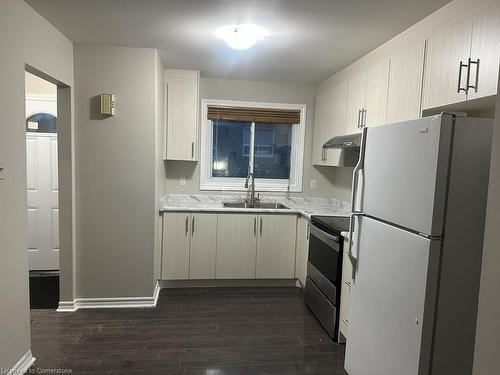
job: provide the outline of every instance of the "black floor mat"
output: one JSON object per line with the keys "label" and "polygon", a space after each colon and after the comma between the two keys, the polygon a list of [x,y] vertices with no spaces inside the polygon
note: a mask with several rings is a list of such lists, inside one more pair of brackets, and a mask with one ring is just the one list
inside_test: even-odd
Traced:
{"label": "black floor mat", "polygon": [[30,298],[30,309],[49,309],[58,307],[59,297],[59,276],[29,276]]}

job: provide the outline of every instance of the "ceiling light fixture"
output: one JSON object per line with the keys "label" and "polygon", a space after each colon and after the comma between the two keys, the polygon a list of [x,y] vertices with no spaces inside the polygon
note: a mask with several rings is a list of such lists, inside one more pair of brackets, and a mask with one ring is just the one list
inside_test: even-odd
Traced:
{"label": "ceiling light fixture", "polygon": [[250,48],[265,37],[269,35],[268,31],[264,28],[260,26],[247,23],[248,24],[236,25],[228,25],[220,27],[215,31],[215,35],[226,42],[231,48],[241,50]]}

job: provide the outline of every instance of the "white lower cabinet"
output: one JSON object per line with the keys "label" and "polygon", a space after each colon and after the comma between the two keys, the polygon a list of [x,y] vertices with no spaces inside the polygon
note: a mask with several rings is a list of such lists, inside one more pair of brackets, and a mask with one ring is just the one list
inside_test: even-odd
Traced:
{"label": "white lower cabinet", "polygon": [[297,221],[296,246],[296,257],[295,274],[295,278],[299,280],[304,288],[306,280],[307,272],[308,252],[309,246],[309,221],[305,218],[299,217]]}
{"label": "white lower cabinet", "polygon": [[297,219],[296,215],[276,214],[221,213],[177,213],[163,213],[162,280],[214,279],[291,279],[295,278],[296,250],[296,233]]}
{"label": "white lower cabinet", "polygon": [[163,220],[163,239],[162,262],[162,279],[166,280],[211,279],[215,278],[215,268],[217,232],[217,214],[203,213],[164,213]]}
{"label": "white lower cabinet", "polygon": [[171,280],[187,279],[189,274],[189,256],[190,234],[189,225],[190,213],[163,213],[163,239],[162,262],[162,279]]}
{"label": "white lower cabinet", "polygon": [[293,279],[295,274],[295,238],[296,224],[297,220],[295,215],[286,215],[262,214],[258,216],[259,222],[259,231],[257,242],[256,277],[269,279],[274,278],[278,278]]}
{"label": "white lower cabinet", "polygon": [[248,279],[255,278],[256,251],[257,237],[257,215],[247,214],[218,214],[217,245],[216,279]]}
{"label": "white lower cabinet", "polygon": [[214,279],[216,270],[217,235],[217,229],[218,215],[211,213],[193,213],[191,216],[191,239],[190,250],[189,273],[189,279]]}

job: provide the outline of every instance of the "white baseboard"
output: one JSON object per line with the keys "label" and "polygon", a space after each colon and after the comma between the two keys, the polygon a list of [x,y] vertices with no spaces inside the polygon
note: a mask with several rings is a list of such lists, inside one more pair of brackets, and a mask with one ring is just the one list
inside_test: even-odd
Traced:
{"label": "white baseboard", "polygon": [[11,368],[7,374],[8,375],[18,375],[25,374],[30,367],[35,362],[36,358],[33,357],[32,354],[31,350],[28,350],[15,365]]}
{"label": "white baseboard", "polygon": [[74,312],[80,309],[105,308],[147,308],[156,307],[161,287],[158,281],[155,286],[154,292],[152,297],[130,297],[108,298],[79,298],[72,301],[59,302],[59,306],[56,312]]}

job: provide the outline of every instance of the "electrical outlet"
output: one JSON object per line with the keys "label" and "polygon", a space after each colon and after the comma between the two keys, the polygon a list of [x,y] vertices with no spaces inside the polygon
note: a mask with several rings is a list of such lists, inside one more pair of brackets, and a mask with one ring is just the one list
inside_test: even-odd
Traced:
{"label": "electrical outlet", "polygon": [[185,177],[181,177],[180,180],[180,185],[182,186],[186,186],[186,181]]}
{"label": "electrical outlet", "polygon": [[316,189],[317,187],[317,181],[315,179],[311,179],[313,180],[310,180],[310,188],[312,189]]}

